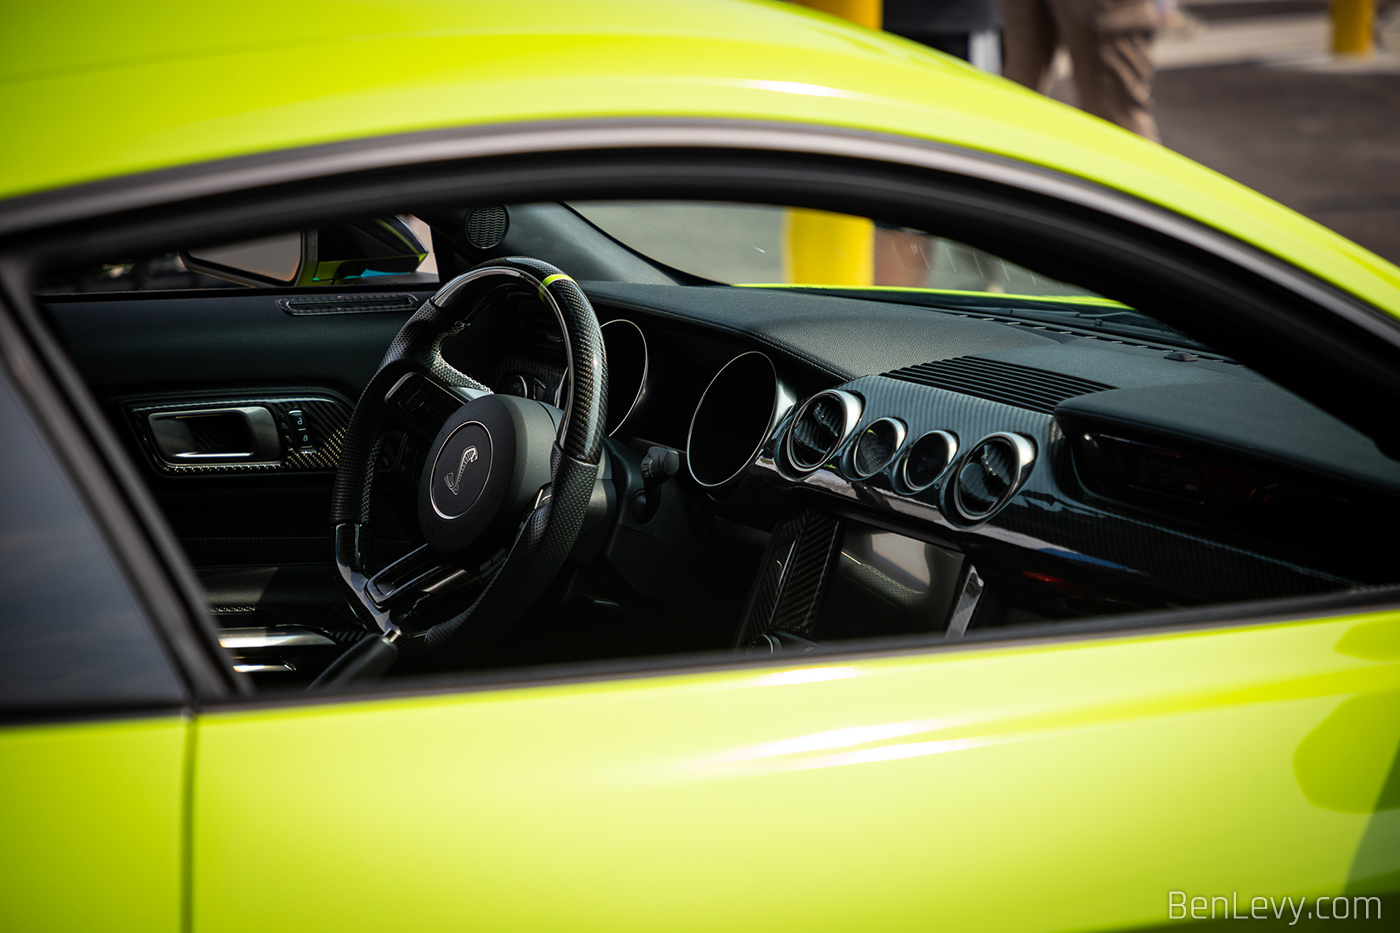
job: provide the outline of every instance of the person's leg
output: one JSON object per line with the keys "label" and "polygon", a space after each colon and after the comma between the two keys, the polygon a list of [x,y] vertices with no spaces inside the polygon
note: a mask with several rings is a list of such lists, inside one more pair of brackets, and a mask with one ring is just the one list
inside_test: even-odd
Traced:
{"label": "person's leg", "polygon": [[968,37],[966,33],[916,31],[910,30],[897,33],[902,36],[963,60],[968,60]]}
{"label": "person's leg", "polygon": [[1046,0],[1003,0],[1002,9],[1005,59],[1003,69],[1005,77],[1045,94],[1049,92],[1054,79],[1050,67],[1059,38]]}
{"label": "person's leg", "polygon": [[1081,108],[1154,141],[1160,141],[1152,109],[1151,87],[1155,69],[1151,56],[1151,44],[1157,22],[1156,6],[1149,0],[1050,0],[1052,14],[1072,60]]}
{"label": "person's leg", "polygon": [[873,284],[877,286],[889,286],[922,288],[928,286],[931,265],[932,237],[919,231],[877,224],[875,229],[873,267]]}

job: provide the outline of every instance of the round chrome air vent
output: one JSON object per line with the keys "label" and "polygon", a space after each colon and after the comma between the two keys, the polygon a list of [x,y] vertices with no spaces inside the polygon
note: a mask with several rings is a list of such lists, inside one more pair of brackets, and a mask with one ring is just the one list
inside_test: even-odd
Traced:
{"label": "round chrome air vent", "polygon": [[851,447],[846,475],[853,480],[864,480],[881,471],[892,461],[902,446],[906,436],[906,428],[901,422],[889,417],[876,420],[859,433]]}
{"label": "round chrome air vent", "polygon": [[784,450],[789,467],[799,473],[811,472],[830,460],[848,439],[858,425],[863,404],[857,396],[841,390],[828,390],[812,396],[798,411],[786,436]]}
{"label": "round chrome air vent", "polygon": [[946,431],[937,430],[926,433],[911,445],[896,471],[896,478],[903,491],[912,494],[928,488],[938,479],[957,455],[958,441],[956,436]]}
{"label": "round chrome air vent", "polygon": [[1036,450],[1032,441],[1018,434],[998,433],[982,439],[959,461],[954,479],[951,483],[951,504],[955,517],[969,523],[978,523],[989,518],[1007,504],[1028,478],[1036,457]]}

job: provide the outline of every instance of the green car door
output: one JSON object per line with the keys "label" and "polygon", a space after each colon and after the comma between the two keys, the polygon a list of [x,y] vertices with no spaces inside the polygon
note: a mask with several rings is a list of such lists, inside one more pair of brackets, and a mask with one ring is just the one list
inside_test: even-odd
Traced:
{"label": "green car door", "polygon": [[262,929],[833,929],[1067,930],[1136,928],[1232,912],[1287,923],[1294,910],[1378,917],[1400,869],[1395,761],[1400,721],[1400,612],[1370,612],[1239,626],[1226,623],[1050,642],[827,658],[817,662],[422,693],[212,711],[199,718],[193,813],[194,929]]}
{"label": "green car door", "polygon": [[172,931],[181,930],[184,762],[189,725],[181,716],[134,717],[114,721],[56,725],[7,726],[0,729],[0,768],[6,793],[0,805],[0,872],[0,927],[7,930],[54,931],[97,929],[117,931]]}

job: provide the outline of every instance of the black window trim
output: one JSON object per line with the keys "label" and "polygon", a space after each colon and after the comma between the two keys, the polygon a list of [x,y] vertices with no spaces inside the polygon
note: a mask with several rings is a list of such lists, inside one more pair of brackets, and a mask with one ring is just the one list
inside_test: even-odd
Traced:
{"label": "black window trim", "polygon": [[947,641],[943,633],[849,640],[816,653],[755,654],[716,651],[553,664],[530,668],[491,669],[420,676],[406,680],[350,683],[335,693],[276,693],[209,705],[208,712],[332,705],[370,700],[385,701],[438,696],[732,672],[762,672],[768,669],[806,664],[831,666],[889,659],[995,650],[1061,646],[1071,643],[1103,644],[1112,640],[1231,631],[1267,625],[1314,622],[1337,616],[1355,617],[1359,623],[1388,618],[1400,609],[1399,584],[1350,590],[1329,594],[1218,604],[1196,608],[1163,610],[1005,628],[970,630],[962,639]]}

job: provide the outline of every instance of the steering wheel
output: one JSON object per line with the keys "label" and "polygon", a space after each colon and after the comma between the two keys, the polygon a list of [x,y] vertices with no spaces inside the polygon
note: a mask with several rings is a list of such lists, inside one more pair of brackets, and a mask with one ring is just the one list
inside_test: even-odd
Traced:
{"label": "steering wheel", "polygon": [[[606,408],[606,362],[599,324],[587,297],[572,279],[549,264],[523,256],[490,260],[446,283],[405,322],[359,399],[349,421],[337,467],[332,504],[336,564],[351,606],[370,633],[329,666],[311,687],[316,689],[379,676],[404,652],[430,659],[434,665],[467,665],[526,609],[559,571],[577,539],[600,472]],[[558,319],[567,360],[567,396],[562,410],[538,401],[495,394],[442,359],[441,344],[477,315],[518,292],[540,299]],[[386,434],[397,429],[430,443],[419,481],[417,516],[425,544],[371,576],[365,568],[371,488],[378,456]],[[471,604],[427,629],[407,636],[394,619],[402,609],[476,581],[485,583]]]}

